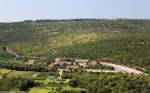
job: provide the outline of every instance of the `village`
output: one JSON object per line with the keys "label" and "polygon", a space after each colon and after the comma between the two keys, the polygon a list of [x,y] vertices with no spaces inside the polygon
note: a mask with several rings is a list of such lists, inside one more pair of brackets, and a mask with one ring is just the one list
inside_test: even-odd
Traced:
{"label": "village", "polygon": [[65,70],[66,71],[77,71],[81,70],[81,67],[85,67],[84,68],[88,66],[87,62],[89,61],[87,60],[65,60],[62,58],[55,58],[53,61],[48,64],[48,67],[49,71],[53,69],[53,68],[57,66],[59,69],[61,68]]}
{"label": "village", "polygon": [[95,60],[81,59],[70,59],[57,57],[58,58],[54,58],[56,59],[52,60],[52,62],[49,62],[47,66],[49,72],[49,76],[55,75],[50,73],[54,71],[58,71],[59,77],[60,78],[62,77],[63,73],[64,72],[68,72],[83,71],[97,73],[103,72],[106,73],[122,73],[137,74],[144,74],[144,72],[135,68],[127,67],[129,66],[122,65],[111,63],[105,62],[107,61],[101,62]]}

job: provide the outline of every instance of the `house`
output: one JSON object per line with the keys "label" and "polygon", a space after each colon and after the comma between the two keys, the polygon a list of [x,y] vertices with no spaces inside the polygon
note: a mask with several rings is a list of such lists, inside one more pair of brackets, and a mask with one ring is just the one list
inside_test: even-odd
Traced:
{"label": "house", "polygon": [[35,60],[28,60],[25,64],[32,65],[30,64],[34,64]]}
{"label": "house", "polygon": [[51,70],[53,68],[53,64],[48,64],[47,68],[49,69],[47,70]]}
{"label": "house", "polygon": [[77,59],[74,61],[80,65],[80,66],[85,67],[86,67],[89,60],[85,59],[84,60],[78,59]]}
{"label": "house", "polygon": [[88,62],[90,60],[86,59],[76,59],[75,62]]}
{"label": "house", "polygon": [[64,63],[62,59],[60,58],[55,58],[52,62],[48,63],[47,67],[50,71],[54,66],[54,65],[58,65],[62,66]]}
{"label": "house", "polygon": [[62,65],[64,63],[62,58],[55,58],[53,62],[56,66],[56,64]]}
{"label": "house", "polygon": [[87,64],[90,64],[88,65],[94,66],[98,64],[98,62],[93,60]]}
{"label": "house", "polygon": [[87,62],[79,62],[79,65],[83,67],[87,67]]}
{"label": "house", "polygon": [[67,68],[66,66],[67,70],[75,71],[80,70],[80,67],[77,65],[73,64],[69,64],[68,66],[67,64]]}

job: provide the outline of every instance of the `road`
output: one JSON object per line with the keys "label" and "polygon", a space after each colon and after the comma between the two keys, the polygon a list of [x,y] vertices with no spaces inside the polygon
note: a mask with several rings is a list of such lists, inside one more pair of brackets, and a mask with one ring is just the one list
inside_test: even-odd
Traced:
{"label": "road", "polygon": [[84,71],[89,72],[99,72],[112,73],[120,73],[118,71],[112,70],[105,70],[93,69],[87,69]]}
{"label": "road", "polygon": [[143,72],[129,67],[124,66],[111,63],[103,62],[98,62],[101,64],[106,66],[110,66],[114,68],[116,70],[114,71],[120,72],[124,72],[136,74],[145,74]]}

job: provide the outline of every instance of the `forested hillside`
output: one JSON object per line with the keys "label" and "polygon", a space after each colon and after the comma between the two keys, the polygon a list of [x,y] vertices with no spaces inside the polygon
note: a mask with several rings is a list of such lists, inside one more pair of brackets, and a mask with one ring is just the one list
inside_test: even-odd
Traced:
{"label": "forested hillside", "polygon": [[90,59],[105,60],[123,64],[136,67],[140,67],[145,68],[150,73],[150,20],[143,20],[121,19],[115,20],[93,19],[77,19],[75,20],[45,20],[27,21],[12,23],[0,23],[0,43],[1,47],[0,51],[0,60],[5,61],[10,58],[7,53],[4,53],[2,46],[6,46],[12,50],[17,54],[24,58],[23,60],[18,58],[17,60],[25,61],[27,59],[34,59],[38,62],[48,62],[50,58],[57,57],[82,58]]}

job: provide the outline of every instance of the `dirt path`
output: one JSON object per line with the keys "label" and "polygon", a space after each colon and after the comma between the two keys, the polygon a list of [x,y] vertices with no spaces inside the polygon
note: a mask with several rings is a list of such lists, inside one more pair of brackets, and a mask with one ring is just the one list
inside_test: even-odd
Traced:
{"label": "dirt path", "polygon": [[63,73],[64,70],[62,69],[58,69],[59,73],[59,76],[62,77]]}
{"label": "dirt path", "polygon": [[32,73],[32,77],[35,77],[39,75],[41,73],[37,72],[33,74]]}

